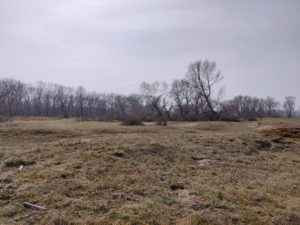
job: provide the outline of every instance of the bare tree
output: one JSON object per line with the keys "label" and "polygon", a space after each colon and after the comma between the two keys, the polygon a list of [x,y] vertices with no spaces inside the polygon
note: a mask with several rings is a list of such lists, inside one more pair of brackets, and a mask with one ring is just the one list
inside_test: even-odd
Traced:
{"label": "bare tree", "polygon": [[42,98],[43,108],[43,115],[45,116],[49,116],[54,103],[54,85],[52,84],[45,84],[45,85]]}
{"label": "bare tree", "polygon": [[278,109],[280,105],[281,104],[277,101],[276,101],[274,97],[268,97],[264,100],[265,108],[265,112],[266,116],[270,116],[272,117],[277,115]]}
{"label": "bare tree", "polygon": [[167,119],[171,119],[171,115],[173,107],[173,105],[169,98],[167,97],[169,96],[165,97],[164,96],[162,103],[162,108],[167,118]]}
{"label": "bare tree", "polygon": [[76,115],[82,118],[82,120],[85,116],[86,96],[87,98],[86,90],[81,86],[79,86],[76,91],[75,96],[75,105]]}
{"label": "bare tree", "polygon": [[134,115],[134,116],[139,118],[143,118],[145,114],[145,112],[143,104],[144,102],[142,96],[141,96],[137,94],[132,94],[128,96],[126,100],[127,102],[127,116],[130,115]]}
{"label": "bare tree", "polygon": [[123,120],[126,115],[127,107],[127,101],[126,97],[120,95],[116,95],[115,97],[114,95],[114,103],[115,113],[118,119],[119,119]]}
{"label": "bare tree", "polygon": [[25,91],[25,85],[22,83],[16,80],[12,79],[6,79],[1,81],[0,88],[0,93],[1,107],[0,111],[2,111],[2,113],[7,115],[11,117],[16,115],[19,111]]}
{"label": "bare tree", "polygon": [[34,114],[34,110],[32,105],[35,93],[35,87],[31,85],[27,84],[25,90],[23,100],[23,104],[22,115],[27,116],[33,116]]}
{"label": "bare tree", "polygon": [[217,113],[215,109],[217,105],[217,101],[213,101],[213,89],[216,84],[220,81],[222,80],[223,76],[222,76],[220,71],[218,70],[215,62],[206,60],[204,61],[199,60],[189,65],[188,72],[186,76],[188,80],[194,89],[196,93],[197,98],[201,101],[203,99],[206,104],[206,109],[205,110],[211,118],[213,118],[217,117]]}
{"label": "bare tree", "polygon": [[0,80],[0,116],[5,114],[5,101],[6,91],[5,84],[4,80]]}
{"label": "bare tree", "polygon": [[61,113],[64,118],[68,118],[70,113],[70,109],[72,108],[72,104],[74,103],[74,98],[72,94],[72,90],[71,88],[67,88],[63,86],[59,85],[57,85],[55,90],[55,94],[54,98],[58,107],[59,108]]}
{"label": "bare tree", "polygon": [[97,101],[95,105],[95,109],[96,113],[95,116],[98,120],[102,120],[106,118],[108,113],[107,101],[106,96],[105,94],[98,94],[97,97]]}
{"label": "bare tree", "polygon": [[156,110],[158,117],[164,120],[166,119],[164,113],[164,109],[166,106],[167,102],[166,98],[168,93],[168,85],[164,82],[160,83],[157,81],[153,83],[149,83],[143,82],[140,87],[142,95],[144,96],[148,104],[149,104]]}
{"label": "bare tree", "polygon": [[173,98],[176,105],[180,113],[181,119],[186,120],[188,120],[190,117],[191,112],[190,111],[192,107],[193,99],[193,90],[190,85],[190,83],[186,80],[182,79],[184,80],[174,80],[172,84],[172,87],[170,93]]}
{"label": "bare tree", "polygon": [[[254,119],[258,117],[263,117],[267,115],[267,113],[266,100],[254,97],[248,96],[236,96],[231,100],[222,103],[222,111],[225,112],[226,116],[232,116],[245,119]],[[276,101],[272,99],[272,101],[276,102]],[[272,109],[274,108],[274,110],[275,110],[274,106]]]}
{"label": "bare tree", "polygon": [[43,98],[44,92],[46,85],[46,84],[42,82],[38,82],[34,89],[34,90],[33,105],[34,110],[32,110],[36,113],[33,115],[38,116],[42,116],[43,110]]}
{"label": "bare tree", "polygon": [[290,118],[292,117],[295,110],[296,101],[296,97],[292,96],[287,96],[286,95],[285,100],[283,104],[283,107],[289,119]]}

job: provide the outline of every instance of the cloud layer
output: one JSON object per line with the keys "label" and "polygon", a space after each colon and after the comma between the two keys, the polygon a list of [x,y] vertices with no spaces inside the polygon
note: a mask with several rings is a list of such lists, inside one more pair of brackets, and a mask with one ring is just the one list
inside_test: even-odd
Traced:
{"label": "cloud layer", "polygon": [[223,83],[226,87],[226,98],[239,94],[247,94],[264,97],[270,95],[280,98],[286,95],[296,95],[300,100],[300,0],[283,1],[279,0],[230,1],[220,0],[207,1],[197,0],[87,0],[0,0],[0,78],[11,77],[29,82],[34,82],[40,80],[72,86],[82,85],[91,90],[125,93],[138,91],[139,84],[143,81],[168,80],[183,77],[188,63],[198,59],[207,59],[215,60],[225,76]]}

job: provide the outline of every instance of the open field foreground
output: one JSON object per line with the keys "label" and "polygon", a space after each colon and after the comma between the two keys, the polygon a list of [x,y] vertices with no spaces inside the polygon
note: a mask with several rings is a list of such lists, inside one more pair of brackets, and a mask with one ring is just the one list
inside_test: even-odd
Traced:
{"label": "open field foreground", "polygon": [[[37,119],[18,119],[0,124],[0,162],[2,162],[0,173],[0,224],[49,224],[53,225],[86,224],[183,224],[191,225],[209,224],[253,224],[296,225],[300,224],[300,120],[266,119],[258,121],[233,123],[223,122],[170,122],[166,128],[149,123],[145,126],[127,127],[118,123],[100,122],[78,122],[73,119],[65,120]],[[46,208],[40,209],[24,205],[24,201]]]}

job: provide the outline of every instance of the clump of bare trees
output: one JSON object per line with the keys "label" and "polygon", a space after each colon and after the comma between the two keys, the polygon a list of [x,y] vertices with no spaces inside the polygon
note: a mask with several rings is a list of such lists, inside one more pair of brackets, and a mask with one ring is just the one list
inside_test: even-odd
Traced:
{"label": "clump of bare trees", "polygon": [[160,83],[156,81],[156,82],[152,83],[148,83],[144,82],[141,85],[141,90],[142,96],[145,100],[147,105],[151,106],[154,111],[154,115],[153,113],[150,114],[150,118],[151,118],[151,114],[155,117],[152,118],[155,119],[158,123],[162,125],[166,125],[166,121],[171,118],[171,116],[172,104],[168,98],[169,96],[169,92],[167,83],[164,82]]}
{"label": "clump of bare trees", "polygon": [[220,98],[222,93],[222,89],[218,91],[216,96],[215,89],[215,85],[222,80],[223,77],[217,67],[215,62],[211,62],[207,60],[203,61],[200,60],[190,64],[188,68],[188,71],[184,79],[178,80],[173,81],[171,89],[170,94],[176,106],[176,110],[180,114],[179,118],[183,120],[194,120],[207,119],[214,120],[219,118],[219,114],[217,112],[217,108],[219,104]]}
{"label": "clump of bare trees", "polygon": [[237,96],[232,99],[233,100],[226,101],[221,103],[221,112],[226,116],[232,116],[243,119],[253,119],[261,117],[279,117],[281,114],[280,107],[280,103],[273,98],[272,97],[268,97],[265,99],[255,97],[247,96]]}
{"label": "clump of bare trees", "polygon": [[25,92],[25,85],[22,83],[18,81],[10,79],[11,80],[0,80],[0,102],[1,106],[0,110],[0,114],[10,116],[10,117],[15,116],[20,109],[21,105]]}
{"label": "clump of bare trees", "polygon": [[92,92],[88,92],[82,87],[75,89],[55,84],[48,84],[40,82],[35,85],[25,84],[12,79],[4,79],[0,81],[0,115],[9,117],[18,116],[35,116],[58,117],[62,117],[66,118],[73,117],[77,117],[83,119],[114,120],[122,120],[132,115],[145,119],[147,119],[142,117],[147,114],[145,112],[146,107],[144,103],[145,102],[141,95],[132,94],[134,95],[125,96],[114,94],[105,94]]}
{"label": "clump of bare trees", "polygon": [[55,84],[48,84],[40,81],[36,85],[26,84],[13,79],[4,79],[0,80],[0,117],[27,116],[64,117],[64,118],[75,117],[85,120],[88,119],[105,120],[117,120],[128,121],[131,119],[149,121],[156,121],[162,125],[166,125],[166,121],[171,120],[212,120],[245,119],[253,119],[261,117],[292,117],[295,112],[295,97],[287,96],[282,106],[275,98],[269,97],[264,99],[250,96],[237,96],[230,100],[225,101],[221,101],[222,93],[222,88],[218,89],[218,84],[223,77],[214,61],[202,60],[189,64],[186,74],[183,79],[175,80],[169,85],[165,82],[159,82],[149,83],[143,82],[140,87],[140,94],[124,95],[89,92],[82,87],[75,89]]}
{"label": "clump of bare trees", "polygon": [[218,99],[213,99],[213,88],[222,78],[221,72],[217,70],[216,62],[211,62],[207,60],[203,61],[200,60],[190,64],[187,75],[186,76],[186,80],[190,83],[190,87],[193,89],[196,98],[197,104],[200,104],[200,108],[203,113],[207,114],[210,119],[216,119],[217,115],[216,108],[218,104]]}
{"label": "clump of bare trees", "polygon": [[293,96],[286,96],[285,99],[283,106],[284,109],[289,119],[290,118],[292,117],[295,110],[296,100],[297,99]]}

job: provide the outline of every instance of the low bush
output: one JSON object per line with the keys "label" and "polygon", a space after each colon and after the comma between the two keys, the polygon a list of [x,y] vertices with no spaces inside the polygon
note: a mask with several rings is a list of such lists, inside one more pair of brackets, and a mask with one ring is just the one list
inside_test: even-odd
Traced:
{"label": "low bush", "polygon": [[247,121],[251,122],[258,121],[257,118],[253,117],[247,119],[249,120]]}
{"label": "low bush", "polygon": [[129,119],[125,119],[122,123],[122,125],[127,126],[143,126],[144,124],[142,120],[137,118],[127,118]]}
{"label": "low bush", "polygon": [[238,117],[232,116],[224,116],[220,117],[221,122],[222,121],[229,122],[241,122],[241,121]]}

